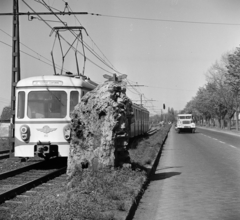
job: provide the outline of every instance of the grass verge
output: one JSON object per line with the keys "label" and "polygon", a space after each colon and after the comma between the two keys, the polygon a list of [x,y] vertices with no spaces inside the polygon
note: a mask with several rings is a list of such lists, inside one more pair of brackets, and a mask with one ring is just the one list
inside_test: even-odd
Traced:
{"label": "grass verge", "polygon": [[146,181],[148,175],[148,171],[155,159],[169,130],[169,126],[164,127],[154,135],[147,137],[148,136],[143,137],[139,140],[135,139],[132,143],[129,151],[133,164],[132,168],[111,169],[107,168],[102,169],[97,172],[86,170],[76,173],[71,189],[66,188],[66,181],[55,185],[42,193],[30,198],[23,204],[13,209],[9,217],[11,219],[33,219],[44,220],[48,219],[67,220],[74,219],[79,220],[121,220],[125,219],[135,199],[141,190],[143,185]]}

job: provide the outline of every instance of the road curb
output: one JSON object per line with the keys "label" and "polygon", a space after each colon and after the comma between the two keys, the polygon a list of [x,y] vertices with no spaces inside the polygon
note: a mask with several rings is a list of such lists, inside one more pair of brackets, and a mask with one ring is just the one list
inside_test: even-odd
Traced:
{"label": "road curb", "polygon": [[132,220],[132,218],[133,218],[138,206],[141,199],[150,181],[150,177],[156,170],[157,166],[159,162],[163,147],[167,139],[169,131],[171,130],[171,127],[170,127],[162,143],[159,151],[156,157],[152,166],[149,171],[148,171],[146,180],[143,184],[139,192],[131,206],[125,219],[126,220]]}
{"label": "road curb", "polygon": [[240,136],[240,132],[236,132],[229,130],[215,128],[202,126],[198,126],[199,129],[209,130],[220,133],[228,134],[234,136]]}

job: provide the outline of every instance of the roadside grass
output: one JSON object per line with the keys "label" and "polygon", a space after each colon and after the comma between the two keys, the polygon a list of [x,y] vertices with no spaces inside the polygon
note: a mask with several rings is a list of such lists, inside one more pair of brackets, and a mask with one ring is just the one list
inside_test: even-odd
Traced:
{"label": "roadside grass", "polygon": [[[36,199],[27,205],[32,207],[29,211],[27,208],[20,207],[16,209],[12,216],[14,216],[18,219],[51,219],[66,220],[71,219],[90,220],[109,220],[120,219],[128,211],[138,192],[146,177],[145,172],[140,170],[133,170],[128,168],[116,169],[114,170],[106,168],[94,173],[92,171],[86,170],[77,174],[74,179],[72,188],[68,189],[66,186],[60,185],[52,189],[51,193],[40,198]],[[23,213],[19,215],[20,211]]]}
{"label": "roadside grass", "polygon": [[133,162],[139,164],[139,165],[144,167],[148,165],[151,165],[155,158],[169,130],[170,126],[166,125],[165,127],[161,127],[161,128],[158,132],[153,135],[149,137],[142,137],[141,139],[137,139],[133,141],[129,150],[130,157]]}
{"label": "roadside grass", "polygon": [[132,168],[118,168],[114,169],[106,168],[101,169],[96,172],[87,169],[77,172],[73,179],[71,187],[67,187],[67,181],[56,184],[48,190],[46,190],[42,193],[26,200],[24,204],[15,208],[10,216],[10,219],[33,219],[44,220],[48,219],[65,220],[121,220],[125,219],[130,208],[136,197],[139,193],[143,185],[147,178],[147,171],[150,164],[152,164],[158,153],[165,137],[169,130],[169,126],[160,128],[162,129],[152,136],[143,136],[140,141],[136,139],[132,144],[129,152],[133,163]]}

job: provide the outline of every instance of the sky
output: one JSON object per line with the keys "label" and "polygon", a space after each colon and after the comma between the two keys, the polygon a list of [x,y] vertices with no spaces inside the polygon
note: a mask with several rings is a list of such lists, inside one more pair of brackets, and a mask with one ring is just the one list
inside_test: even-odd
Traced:
{"label": "sky", "polygon": [[[71,11],[78,12],[88,12],[88,15],[68,15],[58,17],[69,26],[82,26],[86,29],[87,34],[83,31],[83,39],[90,49],[84,48],[87,59],[84,74],[97,83],[105,82],[104,73],[110,75],[116,71],[120,74],[126,74],[128,83],[127,94],[135,103],[141,103],[153,114],[160,114],[164,103],[167,109],[182,110],[185,106],[196,94],[199,88],[206,84],[206,74],[209,68],[226,53],[235,49],[240,43],[240,1],[235,0],[144,0],[44,0],[46,4],[60,11],[64,11],[66,1]],[[50,35],[52,27],[63,26],[55,15],[40,15],[44,22],[37,16],[33,19],[25,15],[20,17],[21,78],[42,75],[54,75],[51,59],[51,50],[54,55],[54,59],[58,66],[62,66],[62,59],[60,47],[58,40],[54,45],[55,34]],[[12,16],[0,16],[0,113],[2,108],[10,104],[11,92],[12,44]],[[32,12],[31,8],[36,12],[50,12],[41,4],[42,0],[19,0],[19,12]],[[71,49],[65,57],[64,70],[76,73],[76,65],[74,53]],[[13,0],[0,0],[0,13],[12,12]],[[71,44],[75,38],[70,32],[60,32],[64,39]],[[83,68],[83,56],[78,53],[78,62],[81,73]],[[64,54],[68,49],[67,42],[62,42]],[[82,53],[82,44],[74,45]],[[94,57],[93,53],[99,55]]]}

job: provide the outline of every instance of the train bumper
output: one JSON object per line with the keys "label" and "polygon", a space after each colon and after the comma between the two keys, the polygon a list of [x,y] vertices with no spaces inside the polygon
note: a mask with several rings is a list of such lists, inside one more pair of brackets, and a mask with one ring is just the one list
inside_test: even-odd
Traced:
{"label": "train bumper", "polygon": [[[15,146],[15,153],[14,153],[16,157],[34,157],[36,152],[36,145],[18,145],[20,146]],[[58,156],[61,157],[67,157],[69,154],[69,144],[64,144],[66,145],[57,145],[58,149]],[[51,148],[51,144],[49,147]]]}

